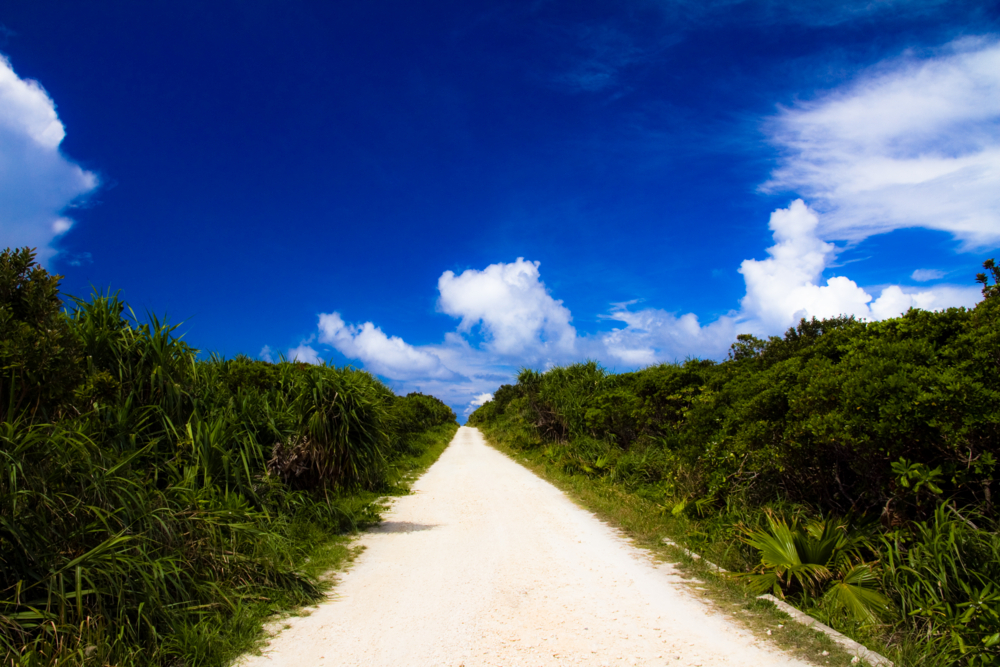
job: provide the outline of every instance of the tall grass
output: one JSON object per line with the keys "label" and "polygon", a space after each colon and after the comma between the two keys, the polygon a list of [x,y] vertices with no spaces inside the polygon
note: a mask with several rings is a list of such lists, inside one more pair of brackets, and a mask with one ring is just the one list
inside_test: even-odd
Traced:
{"label": "tall grass", "polygon": [[[421,437],[424,431],[455,420],[450,410],[431,397],[397,397],[374,377],[361,371],[286,362],[271,364],[245,358],[197,360],[197,352],[178,337],[176,328],[152,316],[142,321],[114,294],[97,294],[62,311],[57,279],[36,265],[28,250],[0,254],[0,638],[3,665],[121,664],[219,665],[251,641],[268,611],[318,599],[317,580],[301,569],[308,556],[316,556],[337,534],[376,518],[370,501],[393,488],[399,463],[440,441]],[[424,417],[415,429],[412,414]]]}

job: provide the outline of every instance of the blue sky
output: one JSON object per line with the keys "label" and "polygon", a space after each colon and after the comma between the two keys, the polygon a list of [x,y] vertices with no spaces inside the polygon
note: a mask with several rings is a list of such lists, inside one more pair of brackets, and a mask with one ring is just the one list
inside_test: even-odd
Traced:
{"label": "blue sky", "polygon": [[0,245],[34,245],[48,267],[64,275],[64,291],[85,297],[93,287],[119,290],[134,308],[182,321],[187,340],[207,353],[350,363],[377,373],[399,392],[425,390],[466,412],[524,365],[539,368],[591,358],[619,371],[691,356],[721,358],[738,333],[779,334],[801,316],[891,317],[907,309],[973,305],[980,297],[972,276],[1000,247],[1000,5],[994,2],[498,2],[62,2],[12,0],[0,14]]}

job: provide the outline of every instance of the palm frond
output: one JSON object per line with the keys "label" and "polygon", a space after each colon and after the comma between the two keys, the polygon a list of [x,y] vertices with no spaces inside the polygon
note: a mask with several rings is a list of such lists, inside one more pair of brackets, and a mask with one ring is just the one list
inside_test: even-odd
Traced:
{"label": "palm frond", "polygon": [[878,582],[878,578],[875,574],[873,566],[867,563],[860,563],[855,565],[843,575],[843,578],[832,583],[824,596],[837,609],[845,612],[855,620],[865,623],[875,623],[878,619],[878,615],[887,611],[890,600],[873,588]]}

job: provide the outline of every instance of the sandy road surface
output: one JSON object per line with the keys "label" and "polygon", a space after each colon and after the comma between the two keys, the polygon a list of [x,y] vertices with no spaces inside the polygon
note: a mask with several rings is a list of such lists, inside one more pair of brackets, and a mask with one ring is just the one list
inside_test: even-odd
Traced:
{"label": "sandy road surface", "polygon": [[463,427],[437,463],[414,486],[415,494],[399,499],[383,524],[360,539],[367,548],[335,588],[335,597],[308,616],[289,619],[291,626],[275,637],[263,656],[244,658],[242,666],[362,665],[366,666],[481,665],[807,665],[755,641],[749,633],[700,602],[668,565],[657,565],[601,522],[569,501],[560,491],[485,444],[477,429]]}

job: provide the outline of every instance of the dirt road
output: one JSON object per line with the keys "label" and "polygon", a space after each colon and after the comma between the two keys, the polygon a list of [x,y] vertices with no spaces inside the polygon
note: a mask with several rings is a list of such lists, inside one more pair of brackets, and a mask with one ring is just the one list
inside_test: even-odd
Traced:
{"label": "dirt road", "polygon": [[668,565],[658,565],[593,516],[574,505],[560,491],[485,444],[477,429],[463,427],[437,463],[414,486],[415,494],[399,499],[383,524],[360,539],[367,548],[335,588],[335,597],[308,616],[288,620],[291,626],[275,637],[263,656],[246,658],[240,665],[306,667],[317,665],[411,666],[436,665],[703,665],[788,665],[807,665],[754,640],[750,634],[701,602]]}

